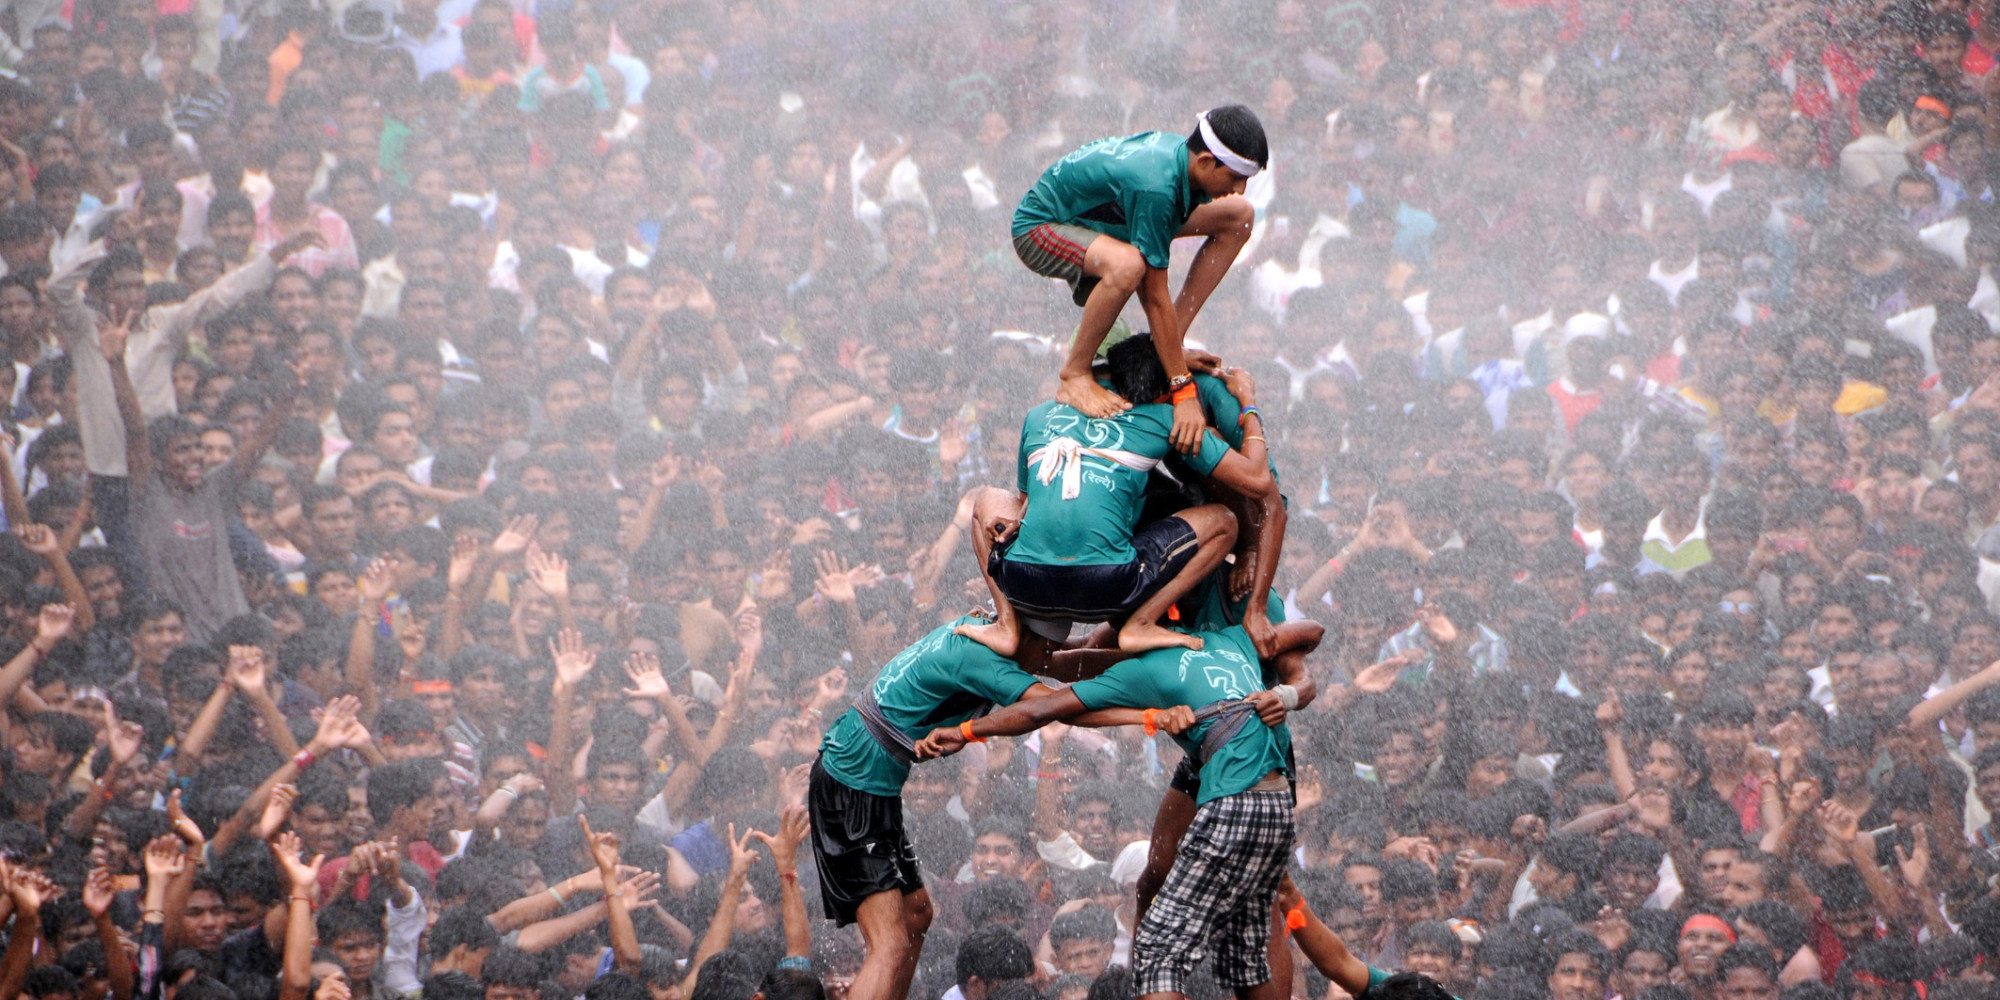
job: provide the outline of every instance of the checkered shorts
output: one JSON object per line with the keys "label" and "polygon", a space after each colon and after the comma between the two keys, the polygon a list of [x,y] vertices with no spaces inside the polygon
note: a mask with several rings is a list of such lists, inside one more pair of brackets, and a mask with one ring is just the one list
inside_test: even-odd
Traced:
{"label": "checkered shorts", "polygon": [[1232,990],[1252,987],[1270,980],[1266,951],[1275,892],[1289,862],[1295,834],[1291,795],[1288,791],[1250,792],[1219,798],[1201,806],[1181,842],[1171,872],[1135,932],[1132,953],[1136,996],[1162,992],[1184,993],[1184,982],[1212,942],[1214,949],[1214,974],[1219,984]]}

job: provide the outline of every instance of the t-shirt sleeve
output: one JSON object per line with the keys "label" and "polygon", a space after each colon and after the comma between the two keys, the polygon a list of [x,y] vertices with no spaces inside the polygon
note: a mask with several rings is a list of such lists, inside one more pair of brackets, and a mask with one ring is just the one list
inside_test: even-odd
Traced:
{"label": "t-shirt sleeve", "polygon": [[1019,700],[1026,691],[1036,683],[1034,677],[1017,667],[990,654],[981,657],[960,675],[960,681],[968,691],[997,705],[1007,705]]}
{"label": "t-shirt sleeve", "polygon": [[1088,711],[1111,707],[1130,708],[1153,707],[1148,696],[1154,686],[1149,681],[1148,671],[1133,666],[1142,661],[1135,659],[1116,664],[1096,677],[1074,684],[1069,688]]}
{"label": "t-shirt sleeve", "polygon": [[1178,217],[1174,199],[1163,192],[1140,191],[1132,193],[1125,208],[1132,245],[1139,250],[1149,267],[1165,270],[1170,263],[1170,244],[1184,221]]}
{"label": "t-shirt sleeve", "polygon": [[1202,475],[1210,475],[1231,450],[1228,444],[1211,428],[1202,435],[1201,442],[1195,454],[1185,457],[1189,466]]}

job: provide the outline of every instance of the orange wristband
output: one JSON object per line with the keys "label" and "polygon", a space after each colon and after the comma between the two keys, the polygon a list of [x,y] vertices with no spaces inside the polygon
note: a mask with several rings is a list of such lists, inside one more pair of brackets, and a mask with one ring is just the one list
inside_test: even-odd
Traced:
{"label": "orange wristband", "polygon": [[1303,905],[1289,910],[1286,915],[1286,929],[1293,932],[1306,928],[1307,923]]}
{"label": "orange wristband", "polygon": [[1157,709],[1149,708],[1142,713],[1144,733],[1148,736],[1155,735],[1158,730],[1156,719]]}
{"label": "orange wristband", "polygon": [[1173,391],[1171,395],[1172,402],[1176,404],[1180,402],[1192,400],[1197,397],[1197,390],[1194,383],[1190,382],[1180,388]]}
{"label": "orange wristband", "polygon": [[986,741],[986,738],[975,735],[972,731],[972,720],[966,720],[960,724],[959,730],[963,738],[969,743],[982,743]]}

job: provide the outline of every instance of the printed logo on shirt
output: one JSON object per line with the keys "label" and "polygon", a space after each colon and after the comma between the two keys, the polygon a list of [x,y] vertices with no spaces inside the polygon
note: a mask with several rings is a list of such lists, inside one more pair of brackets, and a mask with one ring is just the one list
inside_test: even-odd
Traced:
{"label": "printed logo on shirt", "polygon": [[199,541],[209,539],[212,535],[212,525],[207,521],[192,523],[177,519],[173,525],[174,534],[181,539],[191,541]]}

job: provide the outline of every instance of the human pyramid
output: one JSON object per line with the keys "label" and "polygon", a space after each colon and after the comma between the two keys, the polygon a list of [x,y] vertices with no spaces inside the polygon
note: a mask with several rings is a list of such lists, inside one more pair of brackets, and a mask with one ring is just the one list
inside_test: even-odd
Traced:
{"label": "human pyramid", "polygon": [[[811,775],[808,809],[827,916],[860,926],[868,954],[847,995],[855,1000],[905,997],[933,914],[899,798],[912,766],[999,736],[1020,736],[1054,722],[1096,727],[1135,725],[1171,735],[1185,753],[1155,820],[1131,954],[1137,997],[1178,997],[1203,954],[1212,954],[1216,979],[1241,997],[1282,997],[1289,933],[1319,970],[1355,997],[1373,989],[1370,1000],[1441,1000],[1444,987],[1414,972],[1391,977],[1356,958],[1308,909],[1285,875],[1294,844],[1292,747],[1285,719],[1316,695],[1305,661],[1323,637],[1319,624],[1287,621],[1272,589],[1287,515],[1251,378],[1215,357],[1184,350],[1184,333],[1250,236],[1253,211],[1242,192],[1269,159],[1263,126],[1249,109],[1231,104],[1201,114],[1191,135],[1151,132],[1090,142],[1052,165],[1016,207],[1012,233],[1017,254],[1033,272],[1068,282],[1083,313],[1056,398],[1028,412],[1019,447],[1016,493],[987,488],[974,498],[972,540],[997,612],[941,626],[897,655],[826,734]],[[1169,244],[1182,237],[1203,238],[1177,298],[1168,293]],[[1151,329],[1100,351],[1125,304],[1136,292]],[[1072,642],[1073,624],[1100,626]]]}

